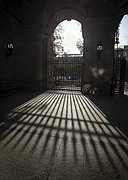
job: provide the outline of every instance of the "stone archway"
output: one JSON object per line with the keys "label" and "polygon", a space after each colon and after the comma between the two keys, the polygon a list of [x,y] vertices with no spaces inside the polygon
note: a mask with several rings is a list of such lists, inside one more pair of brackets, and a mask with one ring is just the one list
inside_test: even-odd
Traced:
{"label": "stone archway", "polygon": [[128,23],[128,19],[127,15],[124,15],[121,20],[117,30],[115,34],[115,39],[114,56],[114,63],[113,74],[115,86],[113,94],[118,94],[123,95],[125,92],[127,95],[128,83],[127,79],[128,75],[128,35],[126,29],[127,24],[125,23]]}
{"label": "stone archway", "polygon": [[[49,22],[47,28],[48,35],[47,54],[47,62],[52,56],[53,58],[52,41],[52,35],[55,28],[60,22],[66,19],[73,19],[71,18],[78,20],[82,25],[83,36],[85,40],[85,42],[83,54],[84,61],[82,68],[83,68],[82,79],[82,91],[85,93],[91,93],[95,92],[97,94],[110,94],[111,84],[113,60],[113,55],[114,29],[112,23],[113,23],[115,19],[113,18],[89,18],[84,16],[78,11],[71,9],[65,8],[67,9],[62,9],[53,15],[49,20]],[[97,59],[97,52],[96,47],[99,41],[102,41],[103,45],[103,51],[100,60]]]}
{"label": "stone archway", "polygon": [[[55,35],[55,40],[53,37],[53,42],[51,38],[51,40],[53,44],[51,51],[55,53],[51,53],[51,58],[50,56],[47,60],[47,88],[50,89],[54,89],[73,90],[81,90],[81,77],[82,75],[81,70],[82,72],[83,55],[79,53],[78,55],[78,51],[77,48],[76,43],[81,34],[81,39],[82,37],[81,28],[81,24],[77,21],[73,19],[70,20],[72,21],[62,21],[56,28],[53,34],[54,37]],[[70,46],[66,46],[69,42]],[[78,26],[78,22],[79,24],[79,29]],[[59,36],[59,40],[58,42],[58,38]],[[49,50],[48,48],[48,52],[49,54]]]}
{"label": "stone archway", "polygon": [[[114,17],[84,17],[87,15],[74,8],[62,8],[57,11],[49,16],[49,19],[47,16],[47,24],[45,21],[45,25],[44,27],[45,31],[47,34],[47,51],[46,55],[45,68],[47,64],[48,59],[49,61],[52,56],[53,58],[53,52],[52,35],[55,28],[61,21],[68,19],[75,19],[82,23],[82,29],[84,40],[85,41],[83,54],[84,62],[82,68],[83,68],[82,79],[82,92],[85,93],[91,93],[95,92],[97,94],[110,94],[111,85],[111,81],[113,68],[113,60],[114,52],[113,48],[114,40],[115,26],[116,18]],[[97,54],[96,47],[99,41],[102,41],[103,45],[103,50],[102,55],[100,60],[97,60]],[[47,73],[44,69],[45,73],[46,80],[47,78]]]}
{"label": "stone archway", "polygon": [[[83,93],[90,93],[94,92],[97,94],[110,94],[111,87],[112,83],[111,79],[112,79],[113,68],[114,50],[114,42],[115,32],[117,25],[119,21],[119,17],[121,16],[119,6],[117,7],[119,13],[117,13],[116,9],[113,9],[113,2],[110,3],[104,2],[102,5],[98,2],[90,4],[88,2],[85,7],[81,4],[77,7],[78,4],[69,3],[68,1],[65,1],[61,4],[50,4],[49,0],[48,3],[44,10],[44,15],[42,19],[42,31],[46,34],[45,43],[45,62],[43,62],[43,72],[45,75],[45,82],[47,78],[46,66],[47,68],[47,60],[52,57],[52,34],[56,26],[62,21],[66,19],[75,19],[79,21],[83,26],[82,28],[83,32],[83,36],[85,40],[84,51],[83,55],[84,59],[83,69],[82,82],[82,89]],[[98,54],[97,50],[97,44],[101,41],[103,45],[102,54],[99,59],[97,58]],[[103,4],[104,11],[101,9]],[[95,8],[93,9],[94,6],[90,6],[95,4]],[[115,12],[115,15],[112,14]],[[81,3],[84,1],[80,1]],[[89,8],[86,7],[91,7]]]}
{"label": "stone archway", "polygon": [[[64,9],[66,8],[62,9],[53,15],[50,20],[48,24],[47,30],[48,34],[47,39],[47,62],[51,61],[51,60],[53,57],[53,33],[56,26],[61,22],[65,20],[69,20],[74,19],[80,22],[82,26],[82,30],[83,32],[83,27],[84,23],[83,23],[85,18],[84,18],[80,12],[69,8]],[[80,61],[83,62],[83,61],[84,60]],[[80,65],[81,67],[81,64]],[[48,80],[48,77],[47,78]],[[83,80],[83,77],[82,78]]]}

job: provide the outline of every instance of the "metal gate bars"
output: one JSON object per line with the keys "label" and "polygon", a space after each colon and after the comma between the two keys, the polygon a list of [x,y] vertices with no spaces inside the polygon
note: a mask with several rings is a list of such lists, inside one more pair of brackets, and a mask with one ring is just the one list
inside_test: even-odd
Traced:
{"label": "metal gate bars", "polygon": [[52,59],[48,61],[47,68],[47,88],[50,89],[65,89],[76,90],[80,90],[81,88],[81,71],[83,59],[83,57],[79,56],[75,56],[77,57],[55,57]]}
{"label": "metal gate bars", "polygon": [[119,58],[115,58],[115,60],[113,68],[114,68],[113,71],[112,84],[111,91],[111,95],[117,94],[122,95],[124,94],[124,90],[126,75],[126,60],[123,56],[122,58],[117,57]]}

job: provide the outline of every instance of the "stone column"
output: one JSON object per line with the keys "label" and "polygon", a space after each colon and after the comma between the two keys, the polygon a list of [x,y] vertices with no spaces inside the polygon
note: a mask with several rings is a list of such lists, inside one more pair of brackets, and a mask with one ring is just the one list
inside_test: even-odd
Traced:
{"label": "stone column", "polygon": [[47,88],[47,38],[48,38],[46,33],[44,34],[42,34],[42,75],[43,89],[46,90]]}
{"label": "stone column", "polygon": [[42,90],[46,90],[47,88],[47,34],[44,32],[42,32],[37,35],[36,47],[37,49],[36,54],[37,52],[36,56],[37,60],[36,58],[36,80],[39,84],[39,85]]}
{"label": "stone column", "polygon": [[[82,89],[83,93],[105,94],[110,94],[111,82],[112,75],[113,69],[114,49],[114,39],[115,33],[114,20],[111,18],[87,18],[86,21],[85,26],[83,30],[84,39],[85,39],[84,53],[84,57],[83,78],[83,82]],[[101,40],[103,47],[101,54],[99,55],[101,56],[98,56],[97,51],[97,45]]]}
{"label": "stone column", "polygon": [[36,42],[36,79],[38,82],[42,81],[42,39],[38,39]]}

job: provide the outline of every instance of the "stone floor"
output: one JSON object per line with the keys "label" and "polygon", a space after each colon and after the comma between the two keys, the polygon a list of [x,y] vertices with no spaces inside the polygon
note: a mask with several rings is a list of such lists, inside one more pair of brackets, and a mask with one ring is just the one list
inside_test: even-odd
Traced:
{"label": "stone floor", "polygon": [[48,91],[44,93],[21,93],[13,96],[1,98],[0,101],[0,180],[119,180],[117,179],[128,180],[128,96],[104,97],[85,97],[80,92],[58,91]]}

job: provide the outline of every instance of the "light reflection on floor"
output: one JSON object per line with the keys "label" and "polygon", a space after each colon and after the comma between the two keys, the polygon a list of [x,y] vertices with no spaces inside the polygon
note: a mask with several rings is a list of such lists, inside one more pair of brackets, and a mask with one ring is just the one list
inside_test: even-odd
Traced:
{"label": "light reflection on floor", "polygon": [[[48,91],[45,93],[41,94],[34,98],[15,108],[0,120],[0,162],[1,160],[0,167],[2,171],[0,174],[0,178],[9,179],[45,179],[61,179],[63,174],[63,179],[118,179],[128,179],[128,175],[127,171],[128,167],[128,139],[117,127],[111,124],[104,113],[96,106],[94,102],[87,97],[83,96],[80,92],[58,91]],[[7,176],[4,171],[7,170]],[[17,165],[20,168],[16,168]]]}

